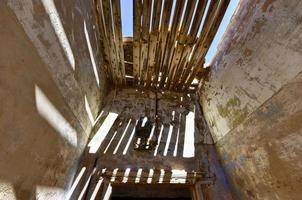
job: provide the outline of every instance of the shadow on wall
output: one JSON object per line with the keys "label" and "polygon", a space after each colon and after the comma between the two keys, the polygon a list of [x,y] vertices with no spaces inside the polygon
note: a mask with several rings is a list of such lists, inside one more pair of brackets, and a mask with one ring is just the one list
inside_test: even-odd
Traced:
{"label": "shadow on wall", "polygon": [[[57,187],[64,188],[67,171],[73,163],[76,155],[76,148],[79,135],[83,130],[65,103],[63,98],[51,77],[46,65],[41,60],[31,43],[25,38],[20,27],[14,27],[10,26],[6,29],[1,27],[1,43],[4,48],[0,48],[1,61],[0,62],[1,69],[0,78],[0,102],[1,106],[0,123],[0,132],[1,136],[0,147],[0,177],[2,181],[9,182],[13,185],[14,194],[17,199],[35,199],[37,186],[50,187]],[[73,134],[71,137],[62,135],[67,133]],[[58,122],[64,118],[66,122]],[[6,23],[11,23],[8,19]]]}
{"label": "shadow on wall", "polygon": [[[87,132],[90,128],[88,113],[78,103],[84,104],[85,99],[83,94],[78,100],[80,102],[73,102],[74,98],[65,98],[74,95],[73,91],[66,91],[62,94],[51,74],[53,73],[41,58],[40,53],[30,40],[16,17],[4,2],[0,2],[0,9],[0,98],[0,199],[63,199],[73,177],[78,158],[87,140]],[[62,80],[71,78],[66,76],[66,66],[56,66],[58,72],[65,70],[64,74],[56,74],[56,78]],[[87,61],[91,55],[91,46],[87,52]],[[74,111],[71,104],[79,107]],[[83,39],[85,40],[83,25],[82,23]],[[69,85],[69,90],[73,89],[74,85]],[[90,68],[92,73],[94,69]],[[69,71],[73,72],[70,67]]]}

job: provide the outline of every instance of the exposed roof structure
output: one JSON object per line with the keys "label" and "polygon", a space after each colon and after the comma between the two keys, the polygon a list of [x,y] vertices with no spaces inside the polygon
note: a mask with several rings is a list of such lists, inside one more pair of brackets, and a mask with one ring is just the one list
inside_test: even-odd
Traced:
{"label": "exposed roof structure", "polygon": [[[194,78],[200,81],[207,72],[203,67],[206,54],[221,22],[230,0],[181,0],[177,1],[165,0],[159,0],[155,3],[150,0],[134,0],[133,21],[133,38],[122,38],[121,24],[120,1],[113,1],[105,0],[103,1],[97,1],[97,13],[99,21],[99,28],[101,33],[104,50],[104,59],[106,66],[108,78],[118,85],[129,83],[146,87],[179,91],[184,91],[189,89]],[[126,81],[126,77],[132,79]]]}

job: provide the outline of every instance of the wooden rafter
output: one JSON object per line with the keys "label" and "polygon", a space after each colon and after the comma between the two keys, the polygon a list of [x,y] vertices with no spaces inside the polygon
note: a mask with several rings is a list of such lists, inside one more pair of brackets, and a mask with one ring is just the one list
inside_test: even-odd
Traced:
{"label": "wooden rafter", "polygon": [[98,24],[100,31],[100,35],[101,41],[103,48],[103,55],[105,63],[104,63],[107,69],[107,75],[112,82],[117,85],[125,84],[125,71],[124,56],[123,45],[121,21],[121,14],[120,1],[112,0],[95,0],[96,7],[97,12],[96,12]]}
{"label": "wooden rafter", "polygon": [[[133,40],[132,44],[131,52],[133,60],[129,60],[125,61],[123,43],[121,27],[121,9],[119,0],[95,0],[97,3],[98,18],[101,37],[101,41],[104,47],[104,58],[107,70],[110,75],[111,80],[116,84],[126,84],[126,72],[132,71],[131,78],[133,75],[133,84],[145,87],[170,90],[185,91],[189,89],[193,80],[198,74],[202,74],[205,57],[225,13],[230,0],[133,0]],[[133,69],[129,71],[129,64]],[[127,46],[131,45],[128,41]],[[125,54],[129,55],[129,51]]]}
{"label": "wooden rafter", "polygon": [[[177,0],[173,1],[169,0],[156,1],[134,0],[135,5],[141,4],[141,9],[143,13],[137,14],[138,18],[134,17],[138,22],[142,22],[141,27],[133,27],[137,31],[134,35],[134,47],[133,51],[134,55],[133,66],[134,69],[139,67],[140,79],[140,85],[147,87],[163,88],[169,90],[176,90],[183,91],[188,90],[197,73],[202,73],[205,56],[216,33],[230,0]],[[140,45],[140,54],[136,58],[137,52]],[[134,26],[139,25],[134,21]],[[149,24],[144,20],[150,20]],[[134,14],[138,12],[136,8]],[[151,28],[148,26],[152,23]],[[209,8],[206,10],[207,4]],[[134,71],[134,78],[136,76]]]}

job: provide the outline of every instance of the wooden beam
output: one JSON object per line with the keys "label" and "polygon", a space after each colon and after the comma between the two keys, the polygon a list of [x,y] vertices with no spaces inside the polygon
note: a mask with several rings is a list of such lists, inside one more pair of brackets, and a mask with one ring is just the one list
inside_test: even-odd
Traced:
{"label": "wooden beam", "polygon": [[209,24],[206,24],[206,28],[207,28],[204,33],[205,34],[201,36],[202,42],[201,40],[202,45],[199,46],[198,53],[195,59],[196,59],[195,62],[192,62],[193,68],[192,72],[189,74],[182,90],[186,90],[191,84],[195,76],[198,71],[198,68],[203,67],[203,64],[201,65],[200,66],[201,60],[204,64],[204,58],[212,42],[222,20],[226,10],[229,4],[230,0],[220,0],[219,3],[215,4],[215,13],[213,14],[212,21],[208,20]]}
{"label": "wooden beam", "polygon": [[[163,76],[169,76],[171,73],[171,66],[171,62],[176,62],[173,58],[175,54],[175,45],[176,47],[178,40],[177,42],[179,30],[181,26],[181,20],[183,12],[185,5],[185,1],[183,1],[181,0],[176,3],[174,15],[172,23],[171,33],[169,37],[167,49],[167,52],[165,56],[163,66],[168,69],[167,70],[166,74]],[[191,1],[187,3],[190,4],[194,1]],[[169,79],[166,81],[168,81],[167,84],[169,84]]]}
{"label": "wooden beam", "polygon": [[153,7],[152,22],[152,26],[150,36],[149,48],[148,55],[148,61],[147,80],[146,85],[149,86],[151,85],[151,80],[153,76],[153,80],[155,79],[156,67],[155,68],[156,63],[156,59],[158,43],[159,28],[160,16],[162,4],[162,0],[157,0],[159,1],[153,0]]}
{"label": "wooden beam", "polygon": [[142,25],[141,44],[141,48],[140,67],[140,84],[143,85],[144,85],[147,77],[148,60],[149,40],[150,18],[151,19],[152,0],[144,0],[143,2],[142,21]]}
{"label": "wooden beam", "polygon": [[187,44],[184,49],[181,56],[179,64],[178,69],[174,77],[173,76],[174,84],[169,88],[176,90],[179,86],[179,81],[180,81],[183,74],[186,69],[186,62],[188,61],[190,54],[193,50],[194,49],[194,45],[198,38],[197,37],[198,31],[200,30],[201,26],[202,19],[204,15],[205,9],[208,2],[207,0],[200,0],[197,5],[196,12],[199,14],[195,14],[191,29],[189,35],[187,39]]}
{"label": "wooden beam", "polygon": [[[166,51],[167,40],[169,32],[169,23],[171,14],[172,6],[173,1],[169,0],[165,0],[164,3],[163,13],[162,16],[160,32],[160,44],[159,49],[160,53],[158,56],[158,62],[160,69],[159,71],[163,74],[162,75],[160,83],[160,87],[162,87],[164,85],[165,79],[165,74],[167,70],[162,64],[163,64],[163,59],[165,55]],[[156,75],[159,76],[159,74]]]}
{"label": "wooden beam", "polygon": [[125,78],[125,74],[124,55],[123,44],[122,33],[121,28],[122,30],[121,19],[121,14],[120,1],[118,0],[111,0],[112,9],[114,30],[114,41],[117,53],[118,58],[118,66],[121,78],[123,84],[125,84],[126,79]]}
{"label": "wooden beam", "polygon": [[[106,38],[104,36],[105,33],[104,32],[103,22],[101,10],[103,10],[99,7],[101,6],[98,0],[94,0],[94,3],[95,7],[94,12],[96,17],[96,21],[97,27],[100,43],[100,45],[104,48],[106,40],[105,40]],[[111,82],[113,81],[112,77],[112,73],[110,69],[108,60],[108,56],[105,51],[101,51],[100,53],[102,58],[103,63],[102,63],[105,69],[106,75],[107,79],[108,77],[109,82]]]}
{"label": "wooden beam", "polygon": [[200,64],[200,50],[203,44],[203,39],[206,35],[213,19],[215,15],[216,9],[219,3],[219,0],[214,0],[216,1],[211,1],[209,7],[208,11],[207,11],[205,20],[204,25],[203,25],[201,34],[196,44],[195,43],[195,48],[193,52],[192,51],[192,56],[187,66],[186,70],[183,74],[183,75],[179,84],[180,88],[176,88],[179,90],[182,90],[185,83],[188,78],[188,77],[191,72],[194,65],[196,65],[195,63],[199,61]]}
{"label": "wooden beam", "polygon": [[134,23],[133,30],[133,72],[134,80],[135,84],[138,84],[138,80],[140,75],[140,54],[141,48],[140,44],[141,26],[141,17],[142,5],[142,1],[140,0],[133,0],[133,7],[134,5],[133,14],[133,19]]}

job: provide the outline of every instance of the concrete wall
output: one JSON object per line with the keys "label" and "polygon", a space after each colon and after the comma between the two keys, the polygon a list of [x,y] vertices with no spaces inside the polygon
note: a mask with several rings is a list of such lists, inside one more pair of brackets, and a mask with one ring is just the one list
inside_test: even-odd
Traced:
{"label": "concrete wall", "polygon": [[0,199],[67,199],[66,193],[74,176],[78,158],[81,154],[87,141],[93,122],[101,107],[106,87],[106,81],[103,69],[98,36],[93,7],[93,1],[77,0],[21,0],[5,0],[0,2],[0,137]]}
{"label": "concrete wall", "polygon": [[302,125],[301,121],[302,109],[302,95],[301,91],[302,69],[302,2],[298,0],[273,0],[259,1],[241,0],[239,5],[223,38],[217,54],[214,58],[208,82],[200,91],[202,104],[205,116],[227,172],[234,187],[238,199],[302,199],[301,189],[302,185]]}

